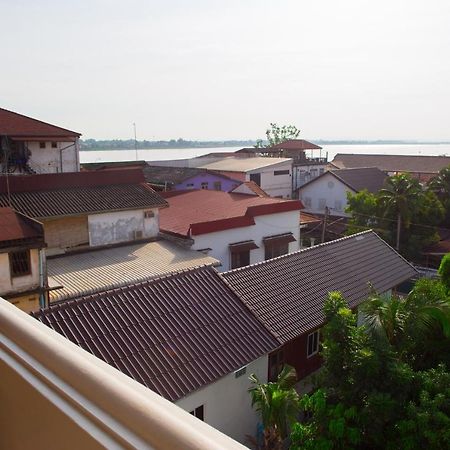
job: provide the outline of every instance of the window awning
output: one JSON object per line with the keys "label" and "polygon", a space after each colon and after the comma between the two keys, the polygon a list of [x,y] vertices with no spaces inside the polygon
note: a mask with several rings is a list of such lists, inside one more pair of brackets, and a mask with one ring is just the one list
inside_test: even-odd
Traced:
{"label": "window awning", "polygon": [[263,238],[263,241],[264,245],[283,244],[292,242],[296,241],[292,233],[286,233],[284,234],[276,235]]}
{"label": "window awning", "polygon": [[229,244],[230,251],[233,252],[238,252],[247,251],[259,248],[253,240],[247,240],[249,241],[245,241]]}

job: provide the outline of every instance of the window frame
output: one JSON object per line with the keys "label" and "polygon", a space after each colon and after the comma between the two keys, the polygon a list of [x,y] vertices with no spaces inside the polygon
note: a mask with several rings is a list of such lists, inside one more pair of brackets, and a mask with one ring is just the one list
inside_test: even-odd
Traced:
{"label": "window frame", "polygon": [[286,175],[290,175],[290,170],[288,169],[284,169],[286,170],[275,170],[274,172],[274,176]]}
{"label": "window frame", "polygon": [[209,183],[207,182],[201,182],[201,185],[200,186],[202,190],[209,190]]}
{"label": "window frame", "polygon": [[39,144],[39,148],[41,149],[45,149],[46,147],[46,142],[41,142],[40,140]]}
{"label": "window frame", "polygon": [[215,191],[221,191],[222,189],[222,185],[221,181],[214,181],[213,183],[213,187]]}
{"label": "window frame", "polygon": [[[307,358],[310,358],[317,354],[318,354],[319,350],[320,336],[320,330],[318,329],[307,335],[306,350],[306,354]],[[312,350],[310,353],[310,337],[312,342],[311,348],[312,346]]]}
{"label": "window frame", "polygon": [[[289,252],[289,242],[285,242],[281,243],[268,243],[264,245],[265,260],[271,259],[288,254]],[[275,252],[274,249],[278,249]]]}
{"label": "window frame", "polygon": [[[31,266],[31,259],[30,250],[28,249],[26,250],[19,250],[8,253],[9,262],[10,268],[10,274],[11,278],[16,278],[29,275],[32,273]],[[26,271],[15,271],[14,266],[18,264],[23,264],[24,262],[26,266]],[[26,258],[21,261],[13,261],[15,253],[16,255],[21,254],[26,254]]]}
{"label": "window frame", "polygon": [[[250,265],[250,250],[243,250],[241,251],[230,251],[231,255],[230,256],[230,269],[234,269],[247,266]],[[240,263],[242,262],[242,258],[243,257],[239,256],[246,253],[246,257],[248,261],[248,263],[244,264]],[[239,261],[239,265],[235,265],[233,264],[236,257]]]}

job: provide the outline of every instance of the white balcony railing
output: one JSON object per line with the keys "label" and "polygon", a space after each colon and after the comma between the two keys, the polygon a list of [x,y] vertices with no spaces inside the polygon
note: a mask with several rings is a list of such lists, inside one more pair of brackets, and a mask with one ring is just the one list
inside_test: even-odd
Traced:
{"label": "white balcony railing", "polygon": [[74,449],[106,448],[111,449],[131,448],[148,449],[244,449],[245,447],[161,397],[82,349],[4,300],[0,298],[0,421],[1,425],[0,448],[15,449],[51,449],[55,448]]}

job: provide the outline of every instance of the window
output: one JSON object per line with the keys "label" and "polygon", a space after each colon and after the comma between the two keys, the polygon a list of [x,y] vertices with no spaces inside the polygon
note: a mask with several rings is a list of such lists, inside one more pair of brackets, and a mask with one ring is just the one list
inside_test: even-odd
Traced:
{"label": "window", "polygon": [[319,170],[319,174],[323,174],[324,172],[324,168],[320,168]]}
{"label": "window", "polygon": [[289,243],[287,242],[283,242],[279,243],[269,243],[265,244],[265,260],[270,259],[287,254],[288,252],[289,254]]}
{"label": "window", "polygon": [[11,277],[17,277],[27,275],[31,273],[30,254],[29,249],[24,251],[17,251],[9,253],[10,269]]}
{"label": "window", "polygon": [[51,145],[52,148],[57,148],[57,143],[56,142],[52,142]]}
{"label": "window", "polygon": [[319,347],[319,330],[316,330],[316,331],[308,335],[307,342],[307,356],[308,358],[318,353]]}
{"label": "window", "polygon": [[305,207],[311,207],[312,203],[312,201],[311,197],[306,197],[302,200],[304,200]]}
{"label": "window", "polygon": [[329,189],[333,189],[334,185],[334,182],[333,181],[329,181],[328,183],[328,187]]}
{"label": "window", "polygon": [[250,181],[254,181],[258,186],[261,186],[261,174],[259,173],[253,173],[255,174],[250,174]]}
{"label": "window", "polygon": [[221,190],[221,182],[219,181],[215,181],[214,184],[214,190],[219,191]]}
{"label": "window", "polygon": [[202,182],[201,185],[201,189],[208,190],[208,182]]}
{"label": "window", "polygon": [[233,269],[249,265],[250,263],[250,250],[242,250],[244,251],[235,252],[231,252],[231,269]]}
{"label": "window", "polygon": [[201,405],[194,409],[195,410],[190,411],[190,414],[203,421],[204,421],[204,407],[205,406]]}
{"label": "window", "polygon": [[318,176],[318,170],[316,169],[312,169],[311,168],[310,173],[311,178],[314,178]]}
{"label": "window", "polygon": [[194,189],[194,184],[192,183],[188,183],[187,185],[186,183],[186,188],[189,189]]}
{"label": "window", "polygon": [[335,200],[335,209],[338,211],[342,211],[342,201],[340,200]]}
{"label": "window", "polygon": [[268,376],[269,380],[267,381],[276,381],[277,378],[283,367],[284,363],[284,354],[283,350],[280,350],[269,355],[269,372]]}
{"label": "window", "polygon": [[289,170],[276,170],[278,171],[274,171],[274,176],[283,175],[289,175]]}
{"label": "window", "polygon": [[325,209],[326,205],[326,199],[322,198],[319,198],[318,205],[318,207],[320,210]]}
{"label": "window", "polygon": [[46,148],[46,142],[39,142],[39,148],[44,149]]}

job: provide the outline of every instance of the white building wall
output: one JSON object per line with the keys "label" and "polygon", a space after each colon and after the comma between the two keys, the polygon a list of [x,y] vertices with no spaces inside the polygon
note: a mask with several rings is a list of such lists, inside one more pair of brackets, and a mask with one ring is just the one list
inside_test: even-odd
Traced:
{"label": "white building wall", "polygon": [[287,212],[257,216],[255,218],[255,225],[209,233],[196,236],[192,236],[194,242],[192,249],[197,250],[210,248],[208,255],[220,260],[222,265],[217,269],[220,271],[226,271],[231,269],[231,262],[229,244],[235,243],[248,240],[253,240],[259,248],[250,251],[250,265],[264,260],[265,253],[262,238],[291,232],[297,241],[289,243],[289,252],[293,252],[299,249],[299,211],[291,211]]}
{"label": "white building wall", "polygon": [[293,189],[295,190],[299,187],[317,177],[324,173],[326,170],[327,164],[319,165],[318,163],[313,165],[309,165],[293,166]]}
{"label": "white building wall", "polygon": [[326,174],[307,185],[299,189],[299,198],[303,203],[305,207],[304,211],[312,213],[324,214],[326,205],[330,210],[329,215],[347,217],[350,215],[344,212],[347,205],[347,192],[356,193],[335,177],[333,175],[326,173]]}
{"label": "white building wall", "polygon": [[[246,172],[246,181],[250,181],[250,174],[261,173],[261,187],[269,196],[276,197],[291,198],[292,194],[292,161],[286,161],[285,163],[281,163],[270,167],[266,167]],[[274,171],[281,171],[284,170],[289,170],[289,173],[285,175],[274,175]]]}
{"label": "white building wall", "polygon": [[40,142],[27,142],[26,145],[31,154],[28,162],[29,166],[39,174],[44,173],[74,172],[79,171],[79,150],[77,142],[56,142],[57,148],[52,148],[52,143],[47,141],[45,144],[45,148],[40,148]]}
{"label": "white building wall", "polygon": [[175,402],[176,405],[189,412],[202,405],[204,406],[204,421],[210,425],[238,441],[247,445],[246,435],[255,436],[259,419],[258,414],[251,408],[251,399],[248,389],[252,386],[248,378],[253,372],[263,383],[267,382],[268,356],[266,355],[246,365],[246,373],[237,378],[233,372],[225,376],[213,383],[198,390]]}
{"label": "white building wall", "polygon": [[[109,213],[89,215],[88,218],[89,240],[89,245],[92,246],[106,245],[121,242],[126,242],[144,238],[157,237],[159,230],[159,209],[122,211]],[[145,218],[145,211],[153,212],[153,217]]]}
{"label": "white building wall", "polygon": [[0,295],[4,295],[13,292],[20,292],[32,289],[39,286],[39,249],[31,249],[30,252],[31,270],[31,274],[18,277],[11,277],[10,270],[9,257],[8,253],[0,253]]}

